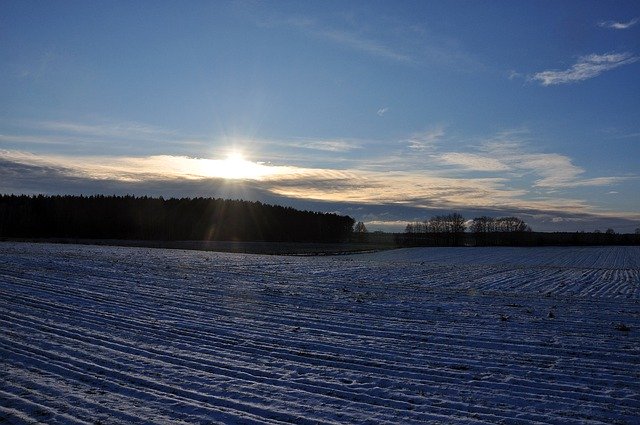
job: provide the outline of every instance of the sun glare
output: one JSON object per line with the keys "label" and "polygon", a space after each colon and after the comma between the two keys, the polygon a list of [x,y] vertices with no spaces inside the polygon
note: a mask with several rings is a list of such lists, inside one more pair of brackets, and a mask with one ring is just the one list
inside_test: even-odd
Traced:
{"label": "sun glare", "polygon": [[247,160],[241,152],[234,151],[228,154],[226,158],[221,160],[208,160],[208,170],[207,174],[213,177],[217,177],[227,179],[243,179],[258,180],[272,174],[272,170],[267,166],[263,164],[254,162]]}

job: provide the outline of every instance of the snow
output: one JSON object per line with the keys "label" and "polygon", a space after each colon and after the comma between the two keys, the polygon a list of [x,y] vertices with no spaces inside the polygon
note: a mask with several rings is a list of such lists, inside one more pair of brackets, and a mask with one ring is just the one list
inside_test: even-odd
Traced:
{"label": "snow", "polygon": [[334,257],[286,257],[155,249],[12,243],[0,243],[0,422],[15,423],[479,423],[635,424],[640,416],[640,247],[548,248],[419,248]]}

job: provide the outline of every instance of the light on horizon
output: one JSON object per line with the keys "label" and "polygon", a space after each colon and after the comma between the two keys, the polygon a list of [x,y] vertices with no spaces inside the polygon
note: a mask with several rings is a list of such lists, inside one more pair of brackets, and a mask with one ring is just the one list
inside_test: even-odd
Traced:
{"label": "light on horizon", "polygon": [[259,180],[275,173],[270,167],[260,163],[250,161],[246,159],[244,154],[240,151],[233,151],[228,154],[226,158],[222,160],[209,160],[211,164],[210,177],[216,177],[235,180],[240,179]]}

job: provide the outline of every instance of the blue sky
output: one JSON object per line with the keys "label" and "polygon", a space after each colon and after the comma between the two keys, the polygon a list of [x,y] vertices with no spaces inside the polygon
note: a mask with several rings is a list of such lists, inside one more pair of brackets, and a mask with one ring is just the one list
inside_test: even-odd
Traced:
{"label": "blue sky", "polygon": [[627,233],[640,226],[640,2],[473,2],[345,2],[90,2],[4,1],[0,6],[0,193],[132,193],[137,195],[242,197],[304,208],[345,213],[368,224],[370,229],[401,230],[407,221],[456,210],[469,218],[479,215],[519,215],[536,230],[589,230],[610,228]]}

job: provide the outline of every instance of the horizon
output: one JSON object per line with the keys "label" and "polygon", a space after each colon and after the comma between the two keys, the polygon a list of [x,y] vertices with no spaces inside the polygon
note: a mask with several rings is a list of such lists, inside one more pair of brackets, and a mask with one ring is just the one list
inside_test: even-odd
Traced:
{"label": "horizon", "polygon": [[640,153],[640,4],[636,2],[532,2],[528,3],[422,2],[273,2],[191,2],[187,4],[166,1],[150,3],[21,2],[5,3],[0,19],[3,40],[0,91],[0,194],[124,195],[145,196],[236,198],[352,216],[373,231],[403,232],[406,223],[454,211],[468,218],[483,216],[519,216],[536,231],[590,231],[612,228],[619,233],[633,233],[640,225],[638,158]]}
{"label": "horizon", "polygon": [[[138,196],[129,194],[121,195],[107,195],[103,194],[79,195],[9,194],[0,194],[0,200],[4,197],[26,197],[32,199],[43,197],[47,199],[62,198],[82,198],[89,199],[93,198],[120,199],[131,198],[141,200],[146,199],[164,201],[162,202],[202,200],[213,201],[235,202],[261,205],[267,207],[288,208],[278,204],[259,201],[250,201],[241,199],[204,197],[165,197],[161,196],[156,197],[144,195]],[[633,231],[618,233],[611,228],[601,229],[595,229],[591,231],[560,231],[546,232],[533,229],[525,222],[518,217],[513,216],[491,217],[484,216],[478,217],[462,217],[464,228],[461,233],[475,233],[472,227],[475,220],[492,219],[515,219],[523,223],[525,230],[488,230],[489,233],[501,232],[512,233],[589,233],[597,234],[602,233],[637,235],[640,229],[636,227]],[[449,212],[448,214],[428,217],[423,220],[407,221],[403,229],[387,231],[378,229],[371,231],[365,225],[363,233],[405,234],[409,233],[416,234],[438,233],[426,228],[430,220],[448,219],[456,212]],[[315,210],[294,209],[294,211],[309,213],[316,213],[332,215],[353,219],[353,233],[356,234],[363,231],[357,227],[365,222],[358,221],[347,215],[336,212],[323,212]],[[426,226],[421,229],[415,227]],[[449,230],[442,233],[451,233]]]}

